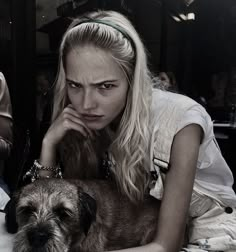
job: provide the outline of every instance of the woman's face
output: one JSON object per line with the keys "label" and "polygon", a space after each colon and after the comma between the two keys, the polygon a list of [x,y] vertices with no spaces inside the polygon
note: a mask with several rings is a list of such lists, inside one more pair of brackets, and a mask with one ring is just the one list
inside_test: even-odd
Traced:
{"label": "woman's face", "polygon": [[71,50],[66,57],[66,82],[69,100],[83,121],[90,129],[99,130],[107,126],[111,123],[121,114],[125,107],[128,90],[128,83],[124,73],[112,57],[110,53],[98,48],[91,46],[85,46],[78,49]]}

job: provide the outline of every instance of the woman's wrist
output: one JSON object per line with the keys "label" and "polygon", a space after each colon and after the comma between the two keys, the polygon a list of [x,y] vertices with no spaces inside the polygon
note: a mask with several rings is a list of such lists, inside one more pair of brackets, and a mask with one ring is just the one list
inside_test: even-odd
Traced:
{"label": "woman's wrist", "polygon": [[41,152],[40,154],[39,163],[43,165],[48,167],[52,166],[52,167],[56,165],[56,146],[55,146],[49,141],[45,138],[44,137],[42,144]]}
{"label": "woman's wrist", "polygon": [[56,149],[56,145],[58,144],[52,142],[46,135],[43,139],[42,144],[42,148],[46,148],[47,149],[52,150]]}
{"label": "woman's wrist", "polygon": [[36,170],[36,174],[38,177],[39,178],[49,178],[51,177],[62,178],[62,174],[61,169],[59,165],[51,166],[45,166],[41,164],[38,160],[35,160],[33,166],[34,166]]}
{"label": "woman's wrist", "polygon": [[35,179],[44,178],[49,178],[54,176],[54,173],[56,173],[56,168],[52,169],[52,166],[50,166],[50,169],[47,169],[47,166],[43,166],[38,160],[35,160],[33,165],[32,168],[34,169],[35,173],[34,172],[35,176]]}
{"label": "woman's wrist", "polygon": [[51,171],[39,170],[38,173],[39,177],[42,178],[49,178],[53,177],[54,173]]}
{"label": "woman's wrist", "polygon": [[32,182],[36,180],[36,179],[45,178],[49,178],[53,177],[58,178],[62,178],[61,168],[60,167],[56,162],[56,146],[53,144],[45,137],[42,143],[42,147],[40,157],[38,160],[35,160],[32,166],[29,171],[25,174],[24,179],[28,179]]}
{"label": "woman's wrist", "polygon": [[23,178],[23,180],[27,181],[30,180],[30,182],[33,182],[38,179],[45,178],[62,178],[62,174],[60,166],[45,166],[41,164],[38,160],[35,160],[32,166],[29,171],[28,170]]}

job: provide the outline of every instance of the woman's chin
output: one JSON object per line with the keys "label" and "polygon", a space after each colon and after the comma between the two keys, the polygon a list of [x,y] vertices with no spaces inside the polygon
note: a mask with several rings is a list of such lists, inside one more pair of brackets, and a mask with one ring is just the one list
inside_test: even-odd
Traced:
{"label": "woman's chin", "polygon": [[107,125],[102,123],[92,122],[86,122],[87,127],[92,130],[97,131],[104,129]]}

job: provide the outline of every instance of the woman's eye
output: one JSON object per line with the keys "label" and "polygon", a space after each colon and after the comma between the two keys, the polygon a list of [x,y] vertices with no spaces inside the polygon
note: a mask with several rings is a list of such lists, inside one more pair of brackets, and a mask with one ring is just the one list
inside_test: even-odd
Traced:
{"label": "woman's eye", "polygon": [[103,84],[102,84],[98,87],[101,89],[111,89],[114,85],[113,84],[105,83]]}
{"label": "woman's eye", "polygon": [[70,87],[74,88],[78,87],[74,84],[72,83],[68,84],[70,85]]}
{"label": "woman's eye", "polygon": [[78,84],[71,82],[67,82],[67,85],[72,88],[80,88],[80,84]]}

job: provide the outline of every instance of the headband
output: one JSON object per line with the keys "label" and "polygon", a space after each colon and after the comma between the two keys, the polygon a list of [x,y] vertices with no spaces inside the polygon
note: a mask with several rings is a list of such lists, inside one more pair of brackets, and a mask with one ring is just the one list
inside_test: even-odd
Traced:
{"label": "headband", "polygon": [[91,19],[93,18],[86,17],[86,19],[81,21],[74,26],[75,27],[81,25],[79,24],[88,23],[94,23],[106,25],[113,28],[114,29],[118,31],[125,37],[129,40],[133,48],[135,49],[135,45],[132,38],[130,36],[122,27],[118,25],[107,20]]}

